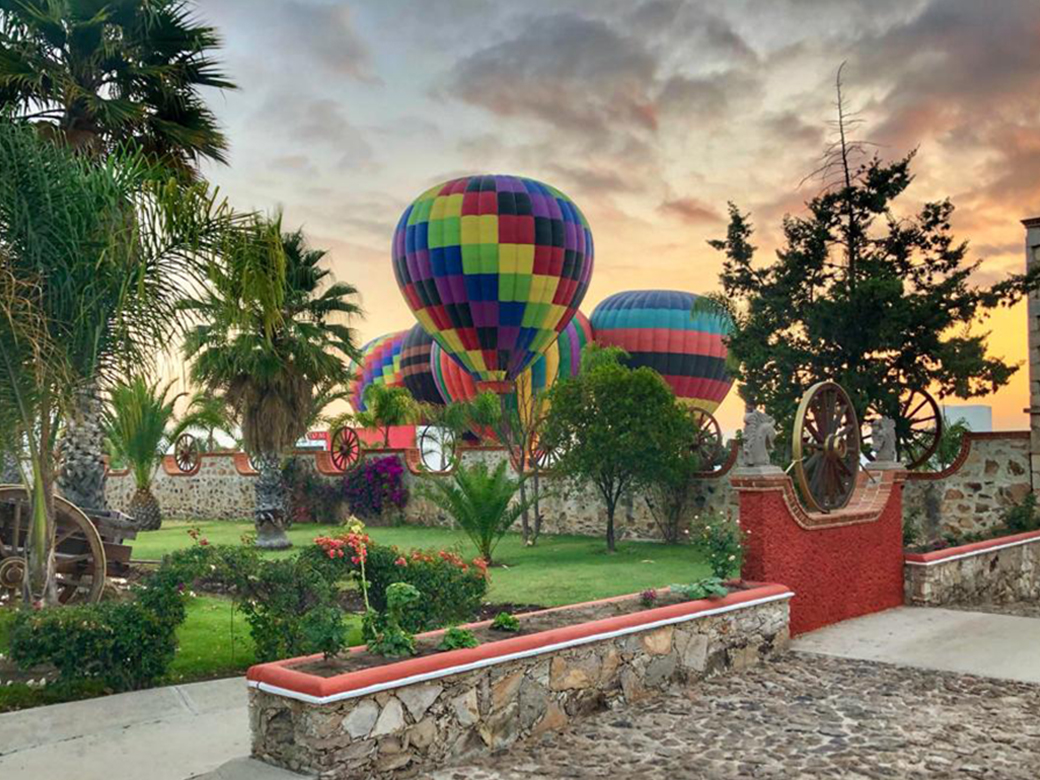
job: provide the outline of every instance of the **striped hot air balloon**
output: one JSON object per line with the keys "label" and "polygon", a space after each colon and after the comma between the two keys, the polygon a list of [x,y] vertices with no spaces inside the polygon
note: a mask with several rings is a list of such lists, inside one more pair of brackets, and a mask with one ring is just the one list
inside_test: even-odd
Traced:
{"label": "striped hot air balloon", "polygon": [[403,340],[409,331],[399,331],[378,337],[367,343],[362,349],[361,361],[355,368],[350,388],[350,401],[355,411],[364,411],[366,407],[364,401],[365,390],[372,384],[382,384],[393,387],[402,385],[401,368],[401,352]]}
{"label": "striped hot air balloon", "polygon": [[418,322],[403,339],[400,356],[400,370],[403,384],[417,401],[432,404],[442,404],[443,400],[435,382],[431,367],[430,353],[434,342],[432,338]]}
{"label": "striped hot air balloon", "polygon": [[[540,393],[548,388],[559,379],[576,376],[579,368],[582,348],[592,340],[592,327],[587,317],[578,311],[572,320],[548,350],[516,379],[514,392],[507,396],[507,402],[514,408],[519,408],[525,423],[533,409],[533,405]],[[457,361],[435,343],[431,351],[431,367],[437,387],[446,403],[472,400],[479,392],[476,381]]]}
{"label": "striped hot air balloon", "polygon": [[514,381],[552,345],[574,315],[587,290],[593,267],[593,241],[587,222],[573,201],[553,187],[521,176],[469,176],[440,184],[419,196],[404,212],[393,237],[392,258],[397,282],[414,315],[434,340],[486,389],[502,393],[512,392]]}
{"label": "striped hot air balloon", "polygon": [[717,311],[691,313],[698,296],[687,292],[659,290],[618,292],[600,303],[593,312],[591,320],[597,343],[624,348],[630,355],[629,366],[648,366],[661,374],[681,401],[712,413],[728,394],[733,382],[726,369],[727,349],[722,339],[733,325],[726,314]]}

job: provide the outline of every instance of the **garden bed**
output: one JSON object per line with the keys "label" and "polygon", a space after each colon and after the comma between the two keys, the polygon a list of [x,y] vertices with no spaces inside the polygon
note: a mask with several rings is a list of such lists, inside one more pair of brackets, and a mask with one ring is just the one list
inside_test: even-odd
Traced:
{"label": "garden bed", "polygon": [[674,681],[692,681],[729,668],[743,668],[786,646],[788,635],[788,601],[793,594],[782,586],[751,583],[734,587],[725,597],[689,601],[662,591],[653,607],[643,607],[638,594],[521,615],[517,635],[490,630],[488,622],[469,626],[488,641],[475,648],[430,653],[443,632],[433,632],[422,637],[428,654],[395,662],[367,658],[363,647],[327,663],[320,655],[255,666],[248,672],[254,755],[278,766],[339,776],[381,776],[405,769],[422,770],[474,751],[493,750],[544,731],[562,728],[572,717],[641,697]]}
{"label": "garden bed", "polygon": [[905,597],[908,604],[937,606],[947,604],[969,605],[983,603],[998,603],[1040,599],[1040,531],[1032,531],[926,552],[908,552],[904,554]]}

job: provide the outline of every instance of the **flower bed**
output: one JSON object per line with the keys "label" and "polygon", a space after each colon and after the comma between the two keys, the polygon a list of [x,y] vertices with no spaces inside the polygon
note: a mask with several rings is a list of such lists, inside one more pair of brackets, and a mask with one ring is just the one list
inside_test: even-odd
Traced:
{"label": "flower bed", "polygon": [[[518,739],[563,727],[570,719],[615,703],[639,698],[674,681],[692,681],[729,668],[743,668],[784,647],[788,638],[788,601],[793,594],[783,586],[751,584],[735,589],[722,598],[685,601],[664,592],[651,608],[641,607],[639,594],[520,615],[520,632],[498,640],[487,622],[468,626],[488,641],[477,647],[423,655],[402,661],[373,665],[362,647],[347,656],[351,660],[324,662],[320,655],[255,666],[248,673],[254,756],[277,765],[332,776],[386,776],[405,769],[422,771],[474,751],[501,749]],[[436,644],[442,632],[431,632],[419,640],[429,648]]]}
{"label": "flower bed", "polygon": [[904,553],[905,598],[908,604],[925,605],[996,603],[1040,598],[1040,531],[1033,531],[922,553]]}

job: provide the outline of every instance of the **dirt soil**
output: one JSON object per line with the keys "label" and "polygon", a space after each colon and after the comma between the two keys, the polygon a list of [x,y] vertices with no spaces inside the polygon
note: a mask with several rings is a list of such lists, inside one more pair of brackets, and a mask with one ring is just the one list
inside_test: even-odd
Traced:
{"label": "dirt soil", "polygon": [[[555,610],[516,615],[520,622],[520,630],[513,632],[492,629],[489,624],[471,629],[481,645],[514,637],[534,634],[566,626],[640,612],[646,610],[637,594],[625,600],[590,605],[584,607]],[[363,669],[395,663],[405,659],[399,658],[390,658],[360,649],[327,659],[302,663],[292,668],[299,671],[326,678]],[[442,634],[438,632],[432,636],[422,635],[416,637],[416,653],[413,657],[426,657],[443,651],[438,649]],[[651,608],[677,604],[689,600],[682,596],[660,591]],[[742,586],[731,586],[729,590],[740,590]],[[489,608],[504,605],[484,605]],[[502,609],[490,613],[492,617]]]}

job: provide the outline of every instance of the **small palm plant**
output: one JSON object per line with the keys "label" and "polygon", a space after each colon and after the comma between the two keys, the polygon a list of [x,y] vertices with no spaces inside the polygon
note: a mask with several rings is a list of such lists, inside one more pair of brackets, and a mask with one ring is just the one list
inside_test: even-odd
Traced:
{"label": "small palm plant", "polygon": [[512,479],[507,475],[508,461],[502,460],[492,472],[484,462],[458,466],[450,480],[433,477],[427,479],[421,494],[452,518],[471,540],[486,563],[491,566],[493,551],[505,533],[530,505],[529,501],[513,501],[521,485],[522,479]]}
{"label": "small palm plant", "polygon": [[420,418],[421,410],[408,389],[402,386],[389,387],[381,384],[372,384],[364,391],[365,411],[356,412],[353,419],[359,426],[370,428],[383,431],[383,446],[389,448],[390,432],[393,427],[415,423]]}
{"label": "small palm plant", "polygon": [[195,422],[191,415],[175,423],[175,403],[182,394],[169,397],[172,382],[161,388],[158,382],[150,383],[145,377],[137,376],[112,388],[105,417],[106,439],[114,456],[129,466],[134,478],[136,490],[128,505],[128,512],[141,530],[157,530],[161,525],[161,507],[151,488],[153,478],[169,446],[184,430]]}

